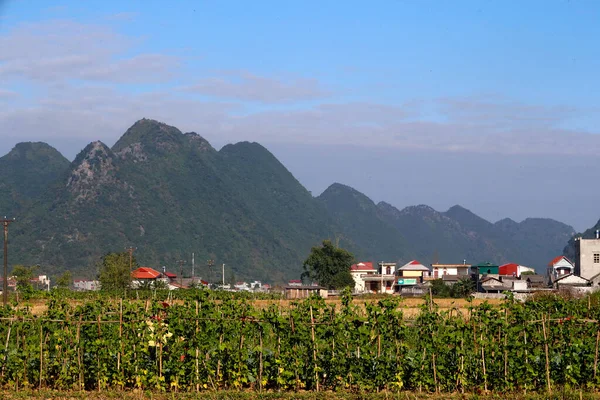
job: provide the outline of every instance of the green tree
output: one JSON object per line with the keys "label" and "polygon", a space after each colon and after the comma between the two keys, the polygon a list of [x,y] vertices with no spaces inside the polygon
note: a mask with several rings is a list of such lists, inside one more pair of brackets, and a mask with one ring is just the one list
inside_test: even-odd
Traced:
{"label": "green tree", "polygon": [[33,285],[32,287],[31,281],[34,277],[35,271],[37,270],[37,266],[14,265],[11,275],[15,278],[16,282],[17,290],[21,291],[28,290],[33,290]]}
{"label": "green tree", "polygon": [[59,277],[58,277],[56,281],[57,287],[62,288],[68,288],[71,286],[72,280],[72,275],[70,271],[66,271]]}
{"label": "green tree", "polygon": [[[104,256],[100,264],[100,270],[99,279],[102,290],[107,290],[124,289],[130,286],[131,282],[130,257],[129,252],[123,252],[121,253],[110,253]],[[135,257],[133,257],[132,264],[132,268],[134,269],[138,267]]]}
{"label": "green tree", "polygon": [[453,297],[466,297],[470,295],[475,289],[475,283],[469,277],[461,279],[452,286],[452,291]]}
{"label": "green tree", "polygon": [[320,284],[328,289],[342,289],[346,287],[354,288],[354,281],[350,273],[350,268],[354,261],[354,256],[349,252],[332,244],[331,240],[324,240],[321,247],[313,247],[309,256],[303,264],[304,271],[301,275],[302,279],[307,278]]}
{"label": "green tree", "polygon": [[431,291],[432,295],[442,297],[450,297],[451,293],[451,289],[447,284],[446,285],[442,279],[435,279],[431,281]]}

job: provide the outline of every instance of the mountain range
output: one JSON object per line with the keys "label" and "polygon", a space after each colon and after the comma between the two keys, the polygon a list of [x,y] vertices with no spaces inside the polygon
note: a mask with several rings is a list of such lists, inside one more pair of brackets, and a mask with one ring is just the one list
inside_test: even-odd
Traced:
{"label": "mountain range", "polygon": [[18,218],[10,229],[10,263],[39,264],[44,272],[55,274],[67,269],[82,277],[93,277],[97,272],[97,263],[103,254],[134,246],[136,259],[143,265],[173,270],[179,260],[186,260],[184,275],[191,272],[191,252],[195,253],[197,275],[216,280],[222,278],[206,266],[209,258],[217,265],[226,264],[226,281],[253,278],[275,283],[298,277],[311,248],[327,238],[353,252],[358,260],[381,260],[401,262],[417,259],[426,264],[436,261],[445,263],[516,262],[542,269],[551,258],[562,253],[563,248],[575,232],[571,226],[549,219],[530,218],[518,223],[507,218],[492,224],[459,205],[441,213],[423,204],[400,210],[385,202],[375,203],[365,195],[348,186],[336,183],[314,198],[275,157],[260,144],[245,142],[227,145],[217,150],[195,132],[183,133],[176,128],[150,119],[137,120],[111,148],[99,141],[90,143],[71,162],[46,143],[21,143],[0,159],[0,214]]}

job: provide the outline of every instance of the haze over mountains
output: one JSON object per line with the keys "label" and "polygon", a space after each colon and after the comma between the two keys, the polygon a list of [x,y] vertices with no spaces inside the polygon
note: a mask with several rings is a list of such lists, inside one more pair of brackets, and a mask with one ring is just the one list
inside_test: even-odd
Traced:
{"label": "haze over mountains", "polygon": [[71,163],[46,143],[20,143],[0,161],[0,213],[18,218],[18,222],[10,226],[10,263],[41,264],[43,272],[56,273],[68,268],[78,275],[91,277],[96,274],[95,264],[103,254],[133,246],[139,263],[157,268],[163,265],[173,271],[178,260],[187,260],[186,271],[190,271],[190,254],[195,252],[197,274],[210,278],[205,265],[208,258],[227,265],[226,278],[254,278],[269,282],[279,282],[300,276],[302,262],[313,246],[328,238],[351,250],[359,260],[380,260],[405,262],[415,258],[426,264],[436,260],[447,263],[491,261],[498,263],[512,261],[542,269],[551,258],[559,254],[575,232],[571,226],[549,219],[527,219],[519,223],[506,218],[493,224],[457,205],[442,213],[422,204],[400,210],[385,202],[376,204],[363,194],[347,186],[334,183],[318,197],[313,197],[269,151],[259,144],[244,142],[228,145],[217,151],[203,137],[148,119],[137,121],[111,148],[100,142],[89,143]]}

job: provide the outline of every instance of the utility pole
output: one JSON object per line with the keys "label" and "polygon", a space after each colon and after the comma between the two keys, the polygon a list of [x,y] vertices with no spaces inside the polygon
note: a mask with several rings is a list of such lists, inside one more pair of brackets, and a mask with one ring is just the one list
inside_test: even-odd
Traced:
{"label": "utility pole", "polygon": [[192,282],[196,281],[195,280],[195,276],[194,269],[195,264],[193,263],[195,263],[194,256],[194,252],[192,252]]}
{"label": "utility pole", "polygon": [[7,263],[8,255],[8,228],[10,224],[16,220],[14,219],[7,219],[5,216],[4,219],[0,220],[3,226],[4,232],[4,262],[3,285],[3,305],[6,306],[8,302],[8,261]]}
{"label": "utility pole", "polygon": [[207,265],[209,269],[209,289],[211,284],[213,280],[213,272],[214,260],[210,259],[208,260],[207,261]]}
{"label": "utility pole", "polygon": [[225,275],[224,273],[225,265],[223,262],[222,267],[222,284],[223,288],[225,284]]}
{"label": "utility pole", "polygon": [[138,249],[133,247],[132,247],[128,247],[124,249],[129,253],[129,267],[130,273],[133,272],[132,268],[132,264],[133,252]]}
{"label": "utility pole", "polygon": [[185,263],[185,261],[183,260],[179,260],[178,262],[180,269],[180,285],[183,286],[183,266]]}

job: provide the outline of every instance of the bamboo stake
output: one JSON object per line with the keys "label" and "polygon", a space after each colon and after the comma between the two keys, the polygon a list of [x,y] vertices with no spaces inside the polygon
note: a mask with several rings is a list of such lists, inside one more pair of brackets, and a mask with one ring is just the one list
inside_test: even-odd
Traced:
{"label": "bamboo stake", "polygon": [[311,334],[313,346],[313,363],[314,363],[313,367],[315,371],[316,389],[317,392],[319,392],[319,383],[317,365],[317,350],[315,342],[315,337],[314,322],[312,304],[310,307],[311,329]]}
{"label": "bamboo stake", "polygon": [[41,321],[40,323],[40,360],[39,381],[39,387],[41,391],[42,386],[43,366],[43,326]]}
{"label": "bamboo stake", "polygon": [[[488,391],[487,386],[487,377],[485,360],[485,356],[484,347],[483,343],[481,345],[481,353],[483,370],[484,384],[484,389],[486,393]],[[483,342],[483,335],[481,337],[482,342]]]}
{"label": "bamboo stake", "polygon": [[544,317],[542,317],[542,324],[544,339],[544,346],[546,362],[546,377],[547,383],[548,393],[551,393],[550,372],[549,361],[549,353],[548,346],[546,329],[544,319]]}
{"label": "bamboo stake", "polygon": [[199,349],[197,344],[199,329],[199,323],[198,319],[199,311],[199,303],[197,299],[195,302],[196,310],[195,308],[196,316],[196,324],[195,333],[196,337],[194,342],[196,343],[195,350],[195,366],[196,392],[199,392],[200,385],[199,380]]}
{"label": "bamboo stake", "polygon": [[120,307],[119,316],[119,333],[120,351],[118,352],[117,363],[117,370],[120,374],[121,370],[121,355],[123,352],[122,327],[123,329],[123,306],[122,297],[119,302]]}
{"label": "bamboo stake", "polygon": [[262,384],[263,364],[263,347],[262,330],[259,324],[259,344],[260,348],[259,359],[259,390],[262,391]]}
{"label": "bamboo stake", "polygon": [[599,348],[600,334],[600,330],[598,330],[597,333],[596,338],[595,349],[594,368],[594,378],[596,378],[597,374],[598,354]]}
{"label": "bamboo stake", "polygon": [[83,389],[83,380],[84,382],[83,376],[84,372],[82,368],[82,360],[81,349],[80,334],[82,315],[80,315],[79,321],[77,327],[76,338],[78,354],[77,355],[79,382],[79,388],[81,392]]}
{"label": "bamboo stake", "polygon": [[3,364],[2,369],[2,378],[4,378],[5,367],[7,362],[8,354],[8,347],[13,323],[11,320],[8,331],[7,336],[5,347],[5,355]]}

